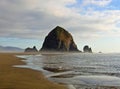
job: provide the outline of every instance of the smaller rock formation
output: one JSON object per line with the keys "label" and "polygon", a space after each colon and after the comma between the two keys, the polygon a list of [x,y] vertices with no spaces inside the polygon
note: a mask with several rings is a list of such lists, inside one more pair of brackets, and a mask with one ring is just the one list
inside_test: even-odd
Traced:
{"label": "smaller rock formation", "polygon": [[100,50],[98,53],[102,53]]}
{"label": "smaller rock formation", "polygon": [[92,53],[92,49],[87,45],[85,45],[83,49],[83,52]]}
{"label": "smaller rock formation", "polygon": [[30,47],[26,48],[24,52],[38,52],[37,48],[35,47],[37,46],[33,46],[33,48],[28,48]]}

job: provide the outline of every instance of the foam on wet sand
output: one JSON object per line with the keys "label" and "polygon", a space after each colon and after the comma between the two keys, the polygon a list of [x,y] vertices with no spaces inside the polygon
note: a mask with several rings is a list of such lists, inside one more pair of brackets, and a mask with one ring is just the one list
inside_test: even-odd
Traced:
{"label": "foam on wet sand", "polygon": [[45,78],[41,72],[30,69],[25,68],[21,68],[11,67],[14,65],[21,65],[26,64],[18,59],[22,59],[20,58],[18,58],[14,55],[19,55],[17,54],[21,55],[18,53],[0,53],[0,89],[66,89],[66,87],[62,85],[57,84],[49,81]]}

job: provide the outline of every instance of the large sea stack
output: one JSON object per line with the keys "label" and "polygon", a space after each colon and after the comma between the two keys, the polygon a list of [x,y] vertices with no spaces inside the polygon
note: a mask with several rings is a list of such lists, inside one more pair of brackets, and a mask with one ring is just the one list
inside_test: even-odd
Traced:
{"label": "large sea stack", "polygon": [[63,28],[58,26],[55,28],[46,36],[42,46],[41,51],[79,51],[75,43],[71,34]]}

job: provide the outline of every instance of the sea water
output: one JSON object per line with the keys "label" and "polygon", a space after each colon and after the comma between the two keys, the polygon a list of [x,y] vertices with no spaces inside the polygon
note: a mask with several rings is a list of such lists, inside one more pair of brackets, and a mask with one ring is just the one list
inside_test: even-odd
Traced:
{"label": "sea water", "polygon": [[22,55],[17,57],[25,58],[27,60],[22,60],[28,64],[24,65],[17,65],[16,67],[30,68],[36,70],[43,72],[43,73],[49,80],[54,82],[63,84],[68,85],[69,88],[72,89],[120,89],[120,54],[103,54],[83,53],[53,53],[41,54],[41,53],[38,55]]}

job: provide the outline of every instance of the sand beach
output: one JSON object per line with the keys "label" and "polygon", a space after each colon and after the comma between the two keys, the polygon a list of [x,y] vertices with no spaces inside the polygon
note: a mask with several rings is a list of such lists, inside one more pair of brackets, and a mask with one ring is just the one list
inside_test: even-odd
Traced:
{"label": "sand beach", "polygon": [[22,53],[0,53],[0,89],[65,89],[67,88],[63,85],[60,85],[47,80],[47,78],[45,78],[41,72],[30,69],[22,68],[18,68],[12,66],[14,65],[20,65],[25,64],[24,62],[20,61],[20,58],[16,58],[18,57],[14,56]]}

